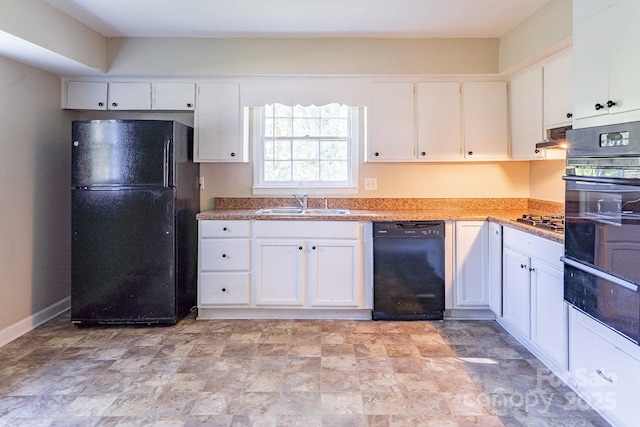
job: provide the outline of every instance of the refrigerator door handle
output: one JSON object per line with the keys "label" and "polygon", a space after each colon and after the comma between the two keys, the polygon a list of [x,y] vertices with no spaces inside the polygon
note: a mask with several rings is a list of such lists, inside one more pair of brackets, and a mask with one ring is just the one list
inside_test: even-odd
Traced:
{"label": "refrigerator door handle", "polygon": [[169,187],[169,178],[170,156],[171,140],[170,138],[166,138],[165,142],[164,153],[164,174],[163,178],[164,182],[164,187]]}

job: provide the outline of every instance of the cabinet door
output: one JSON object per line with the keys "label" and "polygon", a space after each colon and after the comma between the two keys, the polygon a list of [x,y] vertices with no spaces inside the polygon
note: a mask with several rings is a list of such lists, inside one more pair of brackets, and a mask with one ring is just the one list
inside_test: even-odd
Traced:
{"label": "cabinet door", "polygon": [[151,110],[151,84],[147,82],[116,82],[114,83],[109,83],[108,98],[108,110]]}
{"label": "cabinet door", "polygon": [[435,82],[433,83],[420,83],[416,84],[417,100],[417,114],[418,156],[420,160],[432,161],[437,160],[456,160],[462,158],[462,133],[460,87],[460,82]]}
{"label": "cabinet door", "polygon": [[529,257],[508,247],[503,247],[503,320],[507,322],[526,338],[530,338],[530,261]]}
{"label": "cabinet door", "polygon": [[555,361],[564,370],[568,369],[568,360],[567,307],[563,299],[563,271],[548,265],[532,257],[531,262],[531,341]]}
{"label": "cabinet door", "polygon": [[367,152],[368,161],[393,161],[416,160],[416,152],[415,122],[414,99],[414,83],[372,83],[370,87],[369,100],[369,146]]}
{"label": "cabinet door", "polygon": [[104,82],[82,82],[68,81],[66,88],[66,103],[64,108],[82,110],[107,110],[107,101],[108,83]]}
{"label": "cabinet door", "polygon": [[572,121],[573,102],[572,93],[572,57],[571,53],[566,53],[556,58],[544,66],[543,70],[544,74],[544,106],[543,110],[544,116],[544,125],[545,129],[561,126],[571,125]]}
{"label": "cabinet door", "polygon": [[609,113],[614,114],[636,110],[640,109],[640,85],[637,78],[640,74],[640,59],[638,55],[638,48],[640,44],[640,2],[636,0],[620,0],[609,9],[610,15],[609,25],[606,32],[609,36],[609,99],[617,104],[609,109]]}
{"label": "cabinet door", "polygon": [[309,275],[308,283],[310,294],[310,305],[317,307],[361,307],[360,285],[362,265],[360,264],[361,254],[359,241],[339,240],[313,240],[306,246],[309,253],[308,264]]}
{"label": "cabinet door", "polygon": [[153,84],[153,110],[195,110],[195,83],[182,83],[161,82]]}
{"label": "cabinet door", "polygon": [[456,247],[455,252],[456,274],[454,294],[455,298],[455,308],[487,308],[489,303],[488,294],[488,223],[484,221],[457,221],[456,226]]}
{"label": "cabinet door", "polygon": [[508,134],[507,91],[506,82],[464,82],[463,87],[463,111],[465,158],[473,160],[499,160],[508,159]]}
{"label": "cabinet door", "polygon": [[240,85],[236,83],[202,83],[198,85],[197,101],[198,107],[195,113],[195,123],[194,132],[196,161],[208,162],[247,162],[246,151],[243,143],[240,101]]}
{"label": "cabinet door", "polygon": [[511,106],[511,158],[516,159],[541,159],[544,155],[541,149],[536,149],[535,144],[543,140],[543,120],[542,116],[543,90],[542,68],[537,67],[512,77],[510,84],[511,88],[510,92]]}
{"label": "cabinet door", "polygon": [[[606,107],[597,110],[593,107],[598,103],[605,105],[608,99],[608,76],[609,62],[607,31],[601,31],[608,21],[608,9],[604,9],[590,17],[574,25],[573,32],[573,53],[574,69],[580,71],[573,74],[573,87],[574,119],[591,117],[606,114]],[[583,2],[574,2],[575,7],[580,8]]]}
{"label": "cabinet door", "polygon": [[304,254],[305,246],[301,240],[276,239],[256,239],[254,247],[255,251],[253,268],[254,286],[256,299],[255,303],[259,306],[303,306],[305,301],[304,276]]}
{"label": "cabinet door", "polygon": [[489,307],[496,316],[502,316],[502,226],[496,223],[490,222],[489,227]]}

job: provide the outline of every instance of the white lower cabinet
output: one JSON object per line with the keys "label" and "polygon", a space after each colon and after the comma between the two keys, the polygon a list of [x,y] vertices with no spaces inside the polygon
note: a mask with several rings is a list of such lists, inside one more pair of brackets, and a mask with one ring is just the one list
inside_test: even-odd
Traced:
{"label": "white lower cabinet", "polygon": [[568,334],[567,306],[563,299],[563,268],[560,258],[563,252],[562,244],[508,227],[503,227],[503,272],[502,276],[503,296],[502,316],[498,321],[546,364],[556,371],[563,372],[567,370]]}
{"label": "white lower cabinet", "polygon": [[256,305],[261,306],[295,306],[302,307],[305,302],[304,274],[305,242],[301,239],[266,239],[258,237],[255,244],[253,269],[256,273],[255,277]]}
{"label": "white lower cabinet", "polygon": [[489,251],[488,255],[489,263],[489,307],[496,316],[502,315],[502,225],[493,222],[489,222]]}
{"label": "white lower cabinet", "polygon": [[250,277],[251,257],[250,221],[229,221],[208,220],[199,222],[199,251],[198,274],[198,308],[222,306],[247,306],[250,302]]}
{"label": "white lower cabinet", "polygon": [[362,266],[361,245],[360,241],[347,240],[315,239],[309,242],[311,248],[308,259],[308,273],[309,305],[313,307],[362,307],[361,276]]}
{"label": "white lower cabinet", "polygon": [[592,407],[598,411],[614,426],[638,426],[638,412],[640,405],[640,398],[638,392],[638,384],[640,384],[640,347],[572,307],[569,311],[570,319],[570,384]]}
{"label": "white lower cabinet", "polygon": [[489,229],[487,221],[456,221],[455,230],[455,273],[454,296],[454,309],[464,308],[481,309],[489,309]]}
{"label": "white lower cabinet", "polygon": [[255,240],[253,261],[255,305],[261,307],[338,308],[363,308],[363,264],[361,223],[346,221],[255,221],[254,226],[254,234]]}
{"label": "white lower cabinet", "polygon": [[[530,338],[530,289],[531,285],[530,280],[530,263],[529,256],[520,252],[507,247],[506,242],[503,251],[503,320],[519,332],[523,337]],[[504,236],[510,233],[505,229]]]}

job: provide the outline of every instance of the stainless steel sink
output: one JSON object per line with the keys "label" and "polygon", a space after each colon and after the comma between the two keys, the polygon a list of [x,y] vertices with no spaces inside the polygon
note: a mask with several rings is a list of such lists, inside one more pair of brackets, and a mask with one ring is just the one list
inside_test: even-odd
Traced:
{"label": "stainless steel sink", "polygon": [[303,214],[307,215],[328,216],[336,216],[349,215],[350,211],[347,209],[325,209],[319,208],[317,209],[309,209],[303,210]]}
{"label": "stainless steel sink", "polygon": [[256,211],[256,215],[270,215],[293,216],[340,216],[349,215],[350,211],[347,209],[333,209],[311,208],[306,209],[290,207],[286,207],[282,208],[263,208]]}

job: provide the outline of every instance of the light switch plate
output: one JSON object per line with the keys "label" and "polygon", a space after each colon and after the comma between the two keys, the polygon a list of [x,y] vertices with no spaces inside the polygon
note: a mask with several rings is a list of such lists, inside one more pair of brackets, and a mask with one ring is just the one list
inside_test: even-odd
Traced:
{"label": "light switch plate", "polygon": [[377,179],[375,178],[365,178],[364,181],[364,190],[377,190]]}

